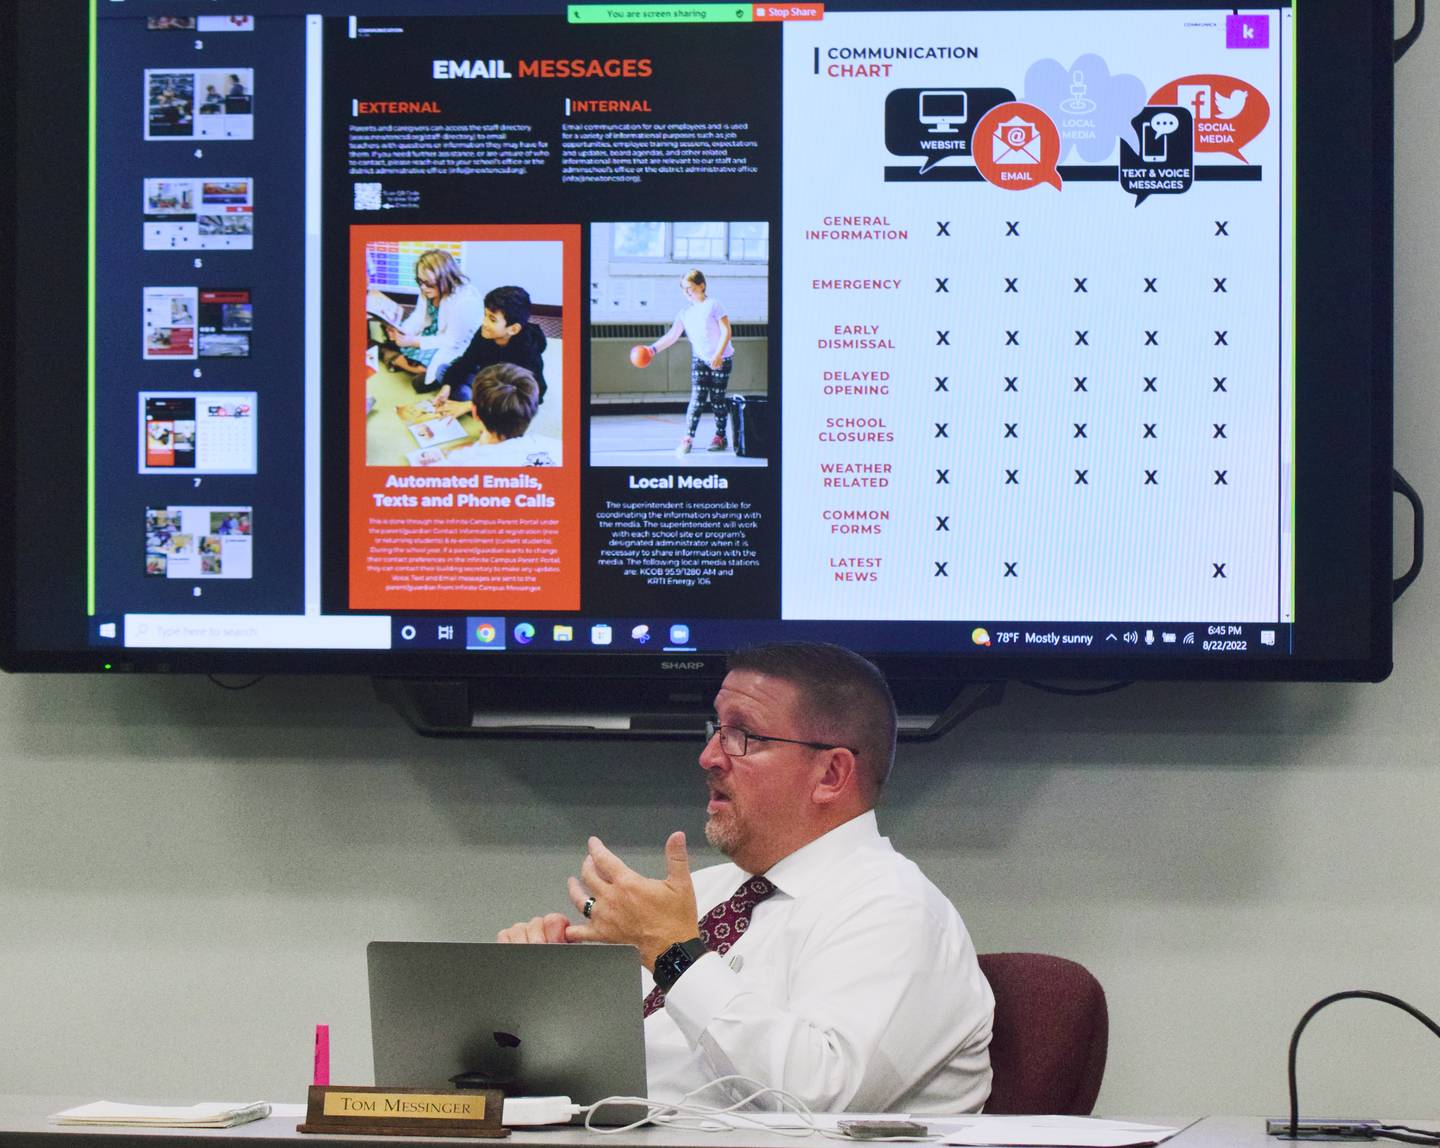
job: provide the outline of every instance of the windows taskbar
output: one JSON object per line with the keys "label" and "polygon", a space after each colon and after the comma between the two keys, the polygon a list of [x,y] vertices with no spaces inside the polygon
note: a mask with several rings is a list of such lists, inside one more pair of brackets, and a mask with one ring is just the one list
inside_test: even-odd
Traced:
{"label": "windows taskbar", "polygon": [[1228,656],[1283,657],[1293,655],[1293,627],[1290,623],[1135,621],[1110,622],[948,621],[822,621],[589,617],[513,614],[494,615],[355,615],[345,616],[137,614],[91,618],[90,645],[115,649],[320,649],[580,653],[716,653],[774,640],[829,641],[881,655],[963,654],[1073,657]]}

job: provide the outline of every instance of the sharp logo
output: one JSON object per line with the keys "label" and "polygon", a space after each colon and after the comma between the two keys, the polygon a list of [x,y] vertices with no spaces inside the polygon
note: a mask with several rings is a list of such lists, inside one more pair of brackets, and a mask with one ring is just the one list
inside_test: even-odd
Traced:
{"label": "sharp logo", "polygon": [[701,660],[675,661],[670,660],[660,662],[660,669],[670,671],[683,671],[700,670],[706,668],[706,663]]}

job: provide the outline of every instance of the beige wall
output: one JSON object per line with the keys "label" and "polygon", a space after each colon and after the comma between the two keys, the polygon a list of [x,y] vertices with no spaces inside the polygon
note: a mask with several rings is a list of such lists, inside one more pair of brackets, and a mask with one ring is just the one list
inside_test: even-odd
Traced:
{"label": "beige wall", "polygon": [[[482,939],[520,914],[563,904],[562,885],[590,831],[655,870],[664,831],[701,825],[693,746],[422,741],[373,700],[365,681],[271,679],[246,692],[226,693],[202,680],[1,677],[0,682],[0,1090],[176,1100],[303,1096],[314,1022],[331,1023],[337,1080],[369,1080],[363,944],[374,937]],[[1440,852],[1435,843],[1440,801],[1440,571],[1432,567],[1396,609],[1396,674],[1383,685],[1228,686],[1147,685],[1093,700],[1060,699],[1021,688],[938,745],[906,748],[881,823],[958,903],[982,949],[1032,948],[1076,956],[1100,975],[1112,1002],[1111,1060],[1100,1108],[1115,1113],[1279,1112],[1285,1103],[1284,1055],[1292,1024],[1314,998],[1351,986],[1392,991],[1440,1018]],[[1440,32],[1432,31],[1400,66],[1397,177],[1397,464],[1435,507],[1440,501],[1440,324],[1434,315],[1440,286]],[[1315,1021],[1302,1052],[1302,1099],[1314,1113],[1360,1115],[1436,1112],[1435,1040],[1411,1019],[1377,1005],[1346,1003]]]}

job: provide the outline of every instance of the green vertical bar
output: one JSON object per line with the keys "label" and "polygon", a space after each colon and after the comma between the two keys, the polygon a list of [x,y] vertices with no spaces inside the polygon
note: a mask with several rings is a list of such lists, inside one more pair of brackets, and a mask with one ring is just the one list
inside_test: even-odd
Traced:
{"label": "green vertical bar", "polygon": [[97,58],[98,0],[91,0],[89,21],[87,154],[86,353],[87,397],[87,527],[86,586],[87,615],[94,616],[96,610],[96,329],[97,300],[96,295],[97,139],[98,76]]}

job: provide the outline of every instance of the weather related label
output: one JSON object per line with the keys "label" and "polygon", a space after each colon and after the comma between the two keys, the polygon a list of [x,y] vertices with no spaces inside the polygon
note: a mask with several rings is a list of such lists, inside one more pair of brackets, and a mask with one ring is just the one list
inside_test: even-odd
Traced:
{"label": "weather related label", "polygon": [[787,175],[784,204],[784,617],[853,619],[1217,617],[1288,621],[1291,287],[1290,14],[1200,10],[968,11],[950,16],[842,13],[786,30],[785,172],[834,171],[817,195],[815,179]]}

